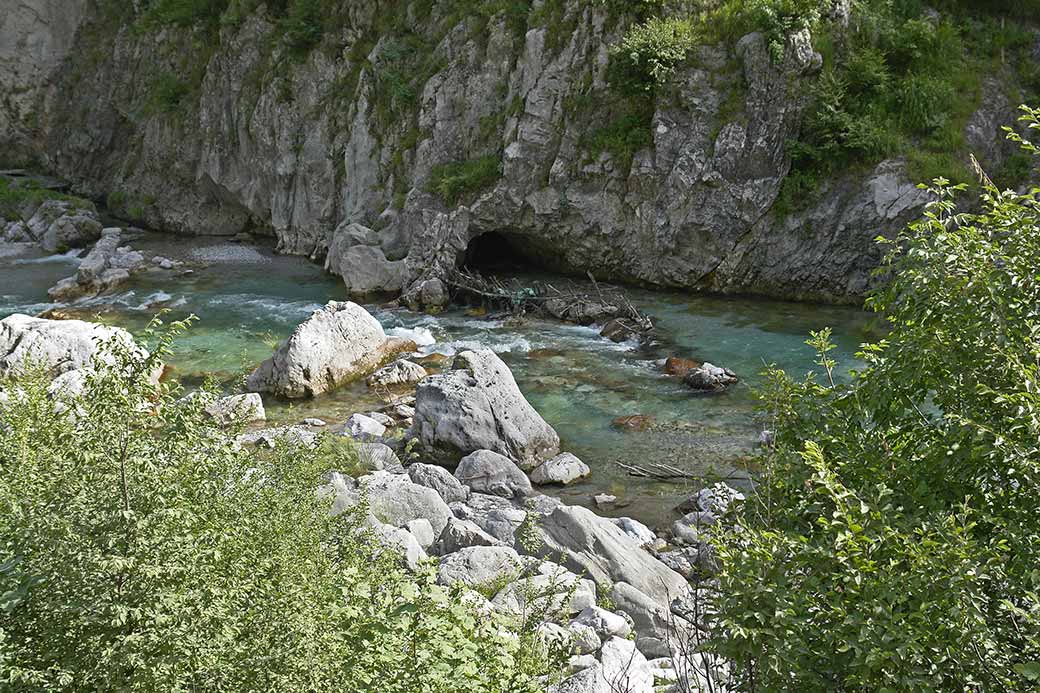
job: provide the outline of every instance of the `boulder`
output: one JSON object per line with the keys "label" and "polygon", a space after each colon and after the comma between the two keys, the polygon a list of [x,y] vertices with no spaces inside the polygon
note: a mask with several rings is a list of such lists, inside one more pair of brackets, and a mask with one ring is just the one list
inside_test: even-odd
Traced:
{"label": "boulder", "polygon": [[463,548],[474,546],[491,546],[502,545],[501,541],[487,533],[474,522],[451,517],[448,521],[431,550],[437,555],[445,555],[456,552]]}
{"label": "boulder", "polygon": [[635,539],[639,545],[644,547],[653,546],[658,540],[657,536],[649,527],[638,521],[628,517],[620,517],[609,520],[622,530],[626,534]]}
{"label": "boulder", "polygon": [[407,522],[404,528],[413,535],[424,551],[429,549],[434,543],[437,537],[433,530],[432,525],[426,518],[420,518]]}
{"label": "boulder", "polygon": [[381,521],[394,527],[403,527],[410,521],[421,518],[427,519],[436,535],[441,534],[451,515],[451,511],[437,493],[431,489],[412,483],[406,475],[394,474],[384,471],[377,471],[359,478],[358,482],[360,490],[366,494],[371,514]]}
{"label": "boulder", "polygon": [[602,667],[597,661],[588,666],[582,668],[576,673],[549,688],[549,693],[614,693],[602,674]]}
{"label": "boulder", "polygon": [[611,425],[615,428],[624,431],[644,431],[650,428],[654,421],[651,416],[639,414],[620,416],[612,420]]}
{"label": "boulder", "polygon": [[267,420],[261,396],[256,393],[246,393],[219,398],[208,405],[205,409],[206,413],[219,424],[225,426],[237,423],[249,423]]}
{"label": "boulder", "polygon": [[42,201],[25,224],[27,235],[38,243],[46,252],[55,252],[70,248],[84,247],[95,240],[101,235],[102,227],[93,204],[54,199]]}
{"label": "boulder", "polygon": [[293,448],[315,449],[320,441],[318,435],[306,427],[298,425],[289,425],[264,429],[257,431],[246,433],[237,437],[236,442],[243,446],[254,446],[268,448],[273,448],[280,444]]}
{"label": "boulder", "polygon": [[663,366],[664,373],[681,378],[685,377],[689,372],[702,366],[700,362],[691,359],[672,356],[667,358]]}
{"label": "boulder", "polygon": [[587,465],[574,455],[570,453],[562,453],[538,466],[531,472],[530,481],[535,484],[540,485],[558,484],[566,485],[590,475],[591,471]]}
{"label": "boulder", "polygon": [[508,545],[514,545],[516,529],[523,523],[527,516],[526,511],[517,507],[510,500],[497,496],[473,492],[465,503],[457,502],[451,504],[452,511],[456,518],[472,521],[488,534]]}
{"label": "boulder", "polygon": [[630,693],[652,693],[654,683],[653,674],[646,658],[641,654],[632,641],[618,637],[612,637],[603,644],[600,653],[600,659],[602,668],[601,675],[609,685],[609,690]]}
{"label": "boulder", "polygon": [[122,230],[118,228],[107,228],[102,231],[99,240],[81,262],[74,276],[63,279],[47,291],[51,299],[58,301],[68,301],[84,296],[94,296],[113,289],[127,281],[132,273],[144,268],[147,264],[143,255],[139,252],[120,245]]}
{"label": "boulder", "polygon": [[731,370],[715,366],[710,363],[704,363],[700,367],[689,370],[684,377],[684,383],[692,389],[703,392],[722,392],[739,380]]}
{"label": "boulder", "polygon": [[371,388],[390,388],[413,385],[427,376],[427,371],[421,366],[405,359],[399,359],[369,375],[365,383]]}
{"label": "boulder", "polygon": [[585,625],[593,629],[600,638],[619,637],[627,637],[631,631],[631,625],[623,616],[593,605],[585,608],[574,618],[574,622]]}
{"label": "boulder", "polygon": [[465,486],[447,470],[439,466],[420,463],[414,463],[407,468],[407,472],[412,482],[435,490],[447,504],[458,501],[465,501],[469,496],[469,489]]}
{"label": "boulder", "polygon": [[450,371],[428,377],[419,382],[416,393],[415,414],[411,434],[427,449],[447,454],[455,459],[478,450],[490,450],[508,457],[525,468],[531,468],[559,453],[559,439],[556,433],[525,399],[506,365],[489,349],[459,352]]}
{"label": "boulder", "polygon": [[661,604],[626,582],[618,582],[611,588],[610,597],[616,610],[627,615],[631,620],[637,635],[636,644],[642,653],[649,657],[660,657],[667,656],[674,651],[683,651],[694,634],[694,626],[680,616],[672,614],[667,606]]}
{"label": "boulder", "polygon": [[596,597],[595,585],[591,581],[582,579],[573,573],[560,566],[548,562],[542,564],[537,574],[520,579],[505,586],[492,598],[492,602],[499,611],[518,616],[534,613],[542,613],[552,616],[561,612],[575,614],[595,605]]}
{"label": "boulder", "polygon": [[376,442],[366,442],[358,445],[358,454],[361,465],[364,469],[371,471],[385,470],[395,474],[404,470],[396,453],[387,445]]}
{"label": "boulder", "polygon": [[619,319],[613,319],[606,323],[600,332],[600,335],[616,343],[625,341],[640,334],[639,332],[628,325],[623,321]]}
{"label": "boulder", "polygon": [[344,434],[358,440],[368,441],[380,438],[386,433],[386,426],[372,418],[363,414],[352,414],[347,420],[344,425]]}
{"label": "boulder", "polygon": [[407,278],[407,260],[392,261],[387,259],[382,249],[374,246],[358,245],[347,249],[340,254],[329,253],[326,263],[326,268],[342,277],[349,293],[357,295],[365,295],[377,293],[395,293],[401,291]]}
{"label": "boulder", "polygon": [[588,575],[599,584],[608,586],[618,581],[628,582],[654,599],[665,604],[687,592],[689,588],[684,577],[670,569],[641,547],[638,541],[627,534],[609,520],[598,516],[584,507],[561,505],[550,514],[541,518],[539,522],[541,545],[539,553],[544,556],[562,556],[561,563],[575,572]]}
{"label": "boulder", "polygon": [[509,458],[489,450],[478,450],[463,458],[456,469],[455,476],[459,481],[473,491],[508,498],[521,498],[532,494],[531,481]]}
{"label": "boulder", "polygon": [[386,337],[380,324],[363,308],[355,303],[330,301],[297,327],[289,338],[277,348],[273,356],[261,364],[247,379],[249,389],[260,392],[270,392],[288,398],[313,397],[354,379],[366,376],[396,354],[414,346],[408,341]]}
{"label": "boulder", "polygon": [[437,572],[437,580],[439,584],[450,586],[460,582],[470,587],[479,588],[494,584],[499,581],[516,580],[522,572],[523,562],[520,556],[514,549],[503,546],[472,546],[444,556],[440,560]]}
{"label": "boulder", "polygon": [[416,536],[406,529],[395,527],[381,523],[377,523],[373,529],[373,535],[378,543],[386,550],[395,556],[400,564],[410,570],[417,570],[422,562],[427,556]]}
{"label": "boulder", "polygon": [[[52,320],[32,317],[22,314],[14,314],[0,320],[0,377],[15,377],[24,373],[28,367],[42,366],[53,378],[67,371],[91,366],[98,354],[99,346],[105,342],[114,341],[143,355],[145,351],[137,346],[129,332],[120,328],[77,320]],[[112,359],[106,356],[104,361],[111,363]]]}

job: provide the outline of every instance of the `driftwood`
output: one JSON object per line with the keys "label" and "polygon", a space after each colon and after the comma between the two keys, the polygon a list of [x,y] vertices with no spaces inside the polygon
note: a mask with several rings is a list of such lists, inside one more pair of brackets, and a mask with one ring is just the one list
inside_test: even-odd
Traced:
{"label": "driftwood", "polygon": [[445,281],[456,293],[479,300],[483,303],[519,315],[533,313],[584,324],[616,320],[633,333],[648,333],[653,327],[652,320],[636,308],[623,292],[615,288],[601,286],[589,272],[590,284],[558,279],[555,283],[540,281],[524,283],[517,279],[505,281],[500,278],[457,269]]}
{"label": "driftwood", "polygon": [[616,465],[627,472],[631,476],[662,481],[696,480],[701,481],[708,479],[725,481],[730,480],[743,480],[747,478],[745,475],[737,474],[723,475],[696,473],[688,471],[663,463],[646,463],[639,465],[626,463],[619,460],[614,460]]}

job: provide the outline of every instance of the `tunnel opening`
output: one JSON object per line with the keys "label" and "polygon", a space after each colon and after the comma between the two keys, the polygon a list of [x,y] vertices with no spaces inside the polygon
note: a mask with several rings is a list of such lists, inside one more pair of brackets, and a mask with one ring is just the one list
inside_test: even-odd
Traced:
{"label": "tunnel opening", "polygon": [[487,231],[471,239],[458,264],[464,270],[481,274],[498,275],[560,273],[564,270],[558,253],[554,253],[551,249],[541,247],[536,239],[504,231]]}

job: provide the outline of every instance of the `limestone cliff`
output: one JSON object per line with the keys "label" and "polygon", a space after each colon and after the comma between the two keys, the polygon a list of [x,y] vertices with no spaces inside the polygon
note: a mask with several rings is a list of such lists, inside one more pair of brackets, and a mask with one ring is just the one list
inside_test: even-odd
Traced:
{"label": "limestone cliff", "polygon": [[[772,60],[765,38],[751,33],[731,47],[703,46],[651,105],[647,140],[628,158],[593,145],[591,134],[624,117],[626,104],[608,96],[608,52],[626,28],[602,3],[562,0],[533,3],[547,19],[517,23],[507,10],[476,16],[457,11],[458,2],[341,2],[335,31],[326,31],[314,49],[295,51],[278,38],[283,27],[262,7],[212,28],[142,25],[139,4],[101,0],[15,0],[16,10],[0,20],[0,146],[8,159],[38,161],[133,221],[184,234],[270,233],[283,251],[323,258],[332,246],[344,253],[355,243],[373,247],[362,256],[367,267],[404,260],[371,281],[410,284],[461,263],[472,238],[495,231],[515,252],[555,268],[645,284],[833,301],[859,301],[879,254],[872,238],[895,230],[921,211],[925,196],[911,184],[899,159],[829,181],[819,201],[787,215],[772,209],[790,165],[785,143],[799,131],[804,85],[821,66],[806,31],[790,37],[782,62]],[[493,173],[479,190],[438,196],[430,185],[451,164],[491,165]],[[976,120],[1008,121],[1013,113],[1003,101],[998,112]]]}

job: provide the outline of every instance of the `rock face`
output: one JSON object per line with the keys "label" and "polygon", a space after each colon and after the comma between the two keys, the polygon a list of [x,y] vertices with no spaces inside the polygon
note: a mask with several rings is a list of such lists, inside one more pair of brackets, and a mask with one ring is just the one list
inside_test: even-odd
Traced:
{"label": "rock face", "polygon": [[269,392],[288,398],[312,397],[330,390],[342,384],[367,375],[397,353],[408,348],[410,343],[387,337],[379,323],[363,308],[355,303],[330,301],[297,327],[289,339],[280,345],[271,358],[263,362],[248,378],[247,387],[258,392]]}
{"label": "rock face", "polygon": [[[749,34],[732,47],[702,46],[650,108],[644,146],[625,158],[588,149],[588,135],[620,122],[606,81],[610,51],[627,29],[608,4],[561,0],[552,12],[530,13],[521,32],[506,13],[447,17],[439,5],[428,18],[401,11],[399,31],[385,32],[384,10],[370,3],[351,4],[342,22],[331,23],[316,50],[290,65],[282,80],[255,80],[286,61],[278,18],[258,9],[224,26],[210,56],[175,113],[153,108],[156,75],[184,75],[183,56],[191,53],[192,28],[143,27],[136,3],[123,3],[103,14],[88,0],[11,0],[0,23],[0,152],[17,159],[42,161],[89,194],[121,193],[112,199],[116,213],[180,233],[235,235],[246,230],[276,235],[281,250],[327,260],[352,291],[403,290],[409,304],[435,308],[446,300],[444,274],[463,260],[472,240],[489,233],[501,233],[518,252],[545,265],[657,285],[856,303],[870,284],[869,271],[877,262],[876,234],[890,235],[921,210],[924,194],[912,187],[902,160],[834,178],[807,208],[782,217],[771,209],[790,166],[785,144],[801,126],[804,91],[821,67],[806,31],[790,38],[781,63],[773,64],[765,37]],[[427,192],[440,165],[478,160],[496,156],[498,172],[479,191],[448,201]],[[380,76],[393,71],[411,80],[419,73],[397,44],[402,33],[422,39],[422,63],[437,68],[409,87],[415,95],[406,105],[393,100]],[[989,125],[1005,118],[991,109],[971,121],[973,147],[977,132],[1002,139]]]}
{"label": "rock face", "polygon": [[417,386],[414,421],[410,433],[424,447],[457,460],[462,456],[480,450],[490,450],[506,457],[523,467],[531,467],[559,453],[559,439],[556,433],[529,404],[520,391],[508,367],[490,350],[483,349],[476,351],[463,351],[457,355],[450,371],[425,378]]}
{"label": "rock face", "polygon": [[27,368],[36,365],[43,367],[54,377],[69,371],[90,367],[102,343],[115,340],[132,349],[139,350],[130,334],[123,329],[76,320],[50,320],[15,314],[0,320],[0,377],[15,377],[25,372]]}

